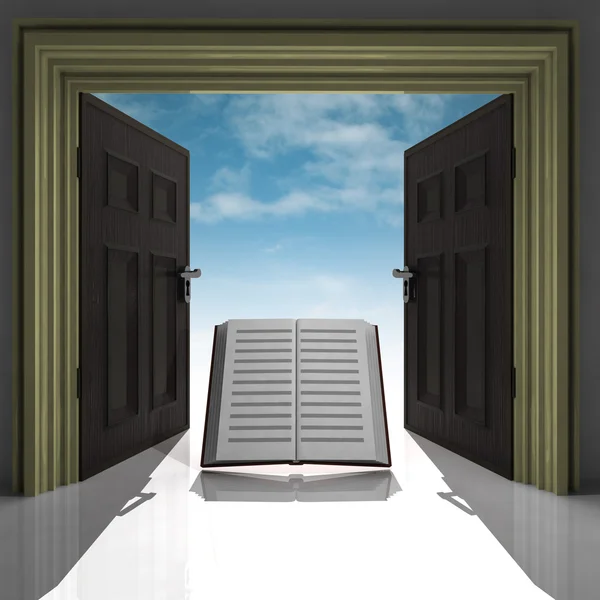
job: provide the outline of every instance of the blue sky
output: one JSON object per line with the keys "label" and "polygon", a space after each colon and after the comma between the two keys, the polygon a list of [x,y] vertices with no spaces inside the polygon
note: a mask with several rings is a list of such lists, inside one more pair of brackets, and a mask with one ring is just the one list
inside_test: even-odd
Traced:
{"label": "blue sky", "polygon": [[212,339],[213,326],[231,318],[296,318],[319,317],[362,318],[380,326],[381,338],[400,342],[403,309],[400,283],[391,276],[392,268],[403,267],[403,151],[496,97],[491,95],[305,94],[98,94],[102,99],[191,151],[191,267],[202,269],[202,278],[193,282],[192,333]]}

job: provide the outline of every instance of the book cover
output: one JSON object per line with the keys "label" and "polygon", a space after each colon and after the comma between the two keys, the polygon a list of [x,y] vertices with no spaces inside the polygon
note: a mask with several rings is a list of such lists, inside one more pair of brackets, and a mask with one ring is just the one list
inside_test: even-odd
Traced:
{"label": "book cover", "polygon": [[379,342],[377,327],[362,320],[338,319],[229,320],[215,329],[201,466],[232,466],[244,464],[307,463],[384,466],[391,465]]}

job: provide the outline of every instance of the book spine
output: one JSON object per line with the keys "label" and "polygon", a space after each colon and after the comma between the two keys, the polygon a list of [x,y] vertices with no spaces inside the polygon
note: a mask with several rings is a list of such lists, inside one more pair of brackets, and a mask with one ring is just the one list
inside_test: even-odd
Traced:
{"label": "book spine", "polygon": [[384,387],[381,356],[378,326],[374,324],[377,351],[377,355],[380,381],[383,412],[383,416],[385,431],[385,436],[388,459],[387,464],[384,466],[390,467],[392,466],[391,455],[391,451],[389,439],[389,435],[387,415],[385,396]]}
{"label": "book spine", "polygon": [[216,326],[214,335],[211,368],[208,393],[202,456],[201,461],[201,467],[213,466],[216,459],[218,434],[220,420],[221,406],[227,337],[228,321],[220,325]]}
{"label": "book spine", "polygon": [[294,367],[295,383],[294,388],[295,392],[293,400],[294,416],[293,430],[294,430],[294,460],[291,464],[301,465],[302,463],[298,460],[299,456],[299,440],[301,435],[300,426],[300,341],[299,320],[295,320],[295,327],[294,360],[295,364]]}
{"label": "book spine", "polygon": [[205,417],[203,441],[201,457],[201,466],[206,467],[205,458],[206,446],[209,420],[211,392],[212,388],[215,365],[215,352],[218,326],[215,325],[214,329],[210,372]]}

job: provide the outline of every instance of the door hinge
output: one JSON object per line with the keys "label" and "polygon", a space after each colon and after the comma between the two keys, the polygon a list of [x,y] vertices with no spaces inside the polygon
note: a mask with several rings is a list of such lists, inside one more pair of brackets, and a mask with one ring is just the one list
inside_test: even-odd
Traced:
{"label": "door hinge", "polygon": [[512,390],[512,399],[516,398],[516,367],[513,366],[512,371],[512,380],[511,384]]}
{"label": "door hinge", "polygon": [[516,147],[512,148],[511,169],[512,179],[516,178],[517,161],[516,154]]}
{"label": "door hinge", "polygon": [[77,178],[81,178],[82,163],[81,148],[77,146]]}
{"label": "door hinge", "polygon": [[81,369],[82,368],[78,367],[76,373],[76,379],[77,379],[76,383],[77,391],[77,398],[80,399],[81,397]]}

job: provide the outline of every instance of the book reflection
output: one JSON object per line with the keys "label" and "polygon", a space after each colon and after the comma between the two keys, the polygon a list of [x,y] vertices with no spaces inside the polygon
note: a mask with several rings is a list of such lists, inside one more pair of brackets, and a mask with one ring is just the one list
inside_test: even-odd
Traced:
{"label": "book reflection", "polygon": [[194,483],[190,490],[208,501],[247,502],[333,502],[356,501],[385,501],[402,489],[390,469],[364,472],[309,476],[299,475],[281,476],[212,471],[202,471]]}

